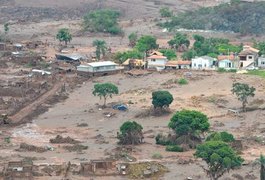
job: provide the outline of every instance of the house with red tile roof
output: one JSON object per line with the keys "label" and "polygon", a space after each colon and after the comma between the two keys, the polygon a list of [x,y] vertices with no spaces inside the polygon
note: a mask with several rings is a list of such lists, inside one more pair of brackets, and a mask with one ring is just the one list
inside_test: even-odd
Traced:
{"label": "house with red tile roof", "polygon": [[160,55],[151,55],[151,56],[147,58],[147,68],[150,69],[162,70],[165,69],[165,66],[168,61],[167,57]]}

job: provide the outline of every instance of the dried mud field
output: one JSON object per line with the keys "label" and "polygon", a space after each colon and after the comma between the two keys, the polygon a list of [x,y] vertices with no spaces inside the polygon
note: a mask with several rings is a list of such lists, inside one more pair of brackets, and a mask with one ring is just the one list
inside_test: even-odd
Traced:
{"label": "dried mud field", "polygon": [[[1,148],[2,163],[5,159],[20,159],[24,157],[32,157],[34,164],[48,163],[51,164],[61,164],[65,162],[78,163],[95,159],[107,158],[113,156],[118,147],[117,144],[116,134],[121,124],[128,120],[133,120],[138,122],[143,125],[144,131],[145,143],[135,147],[130,155],[140,161],[151,161],[153,153],[159,153],[164,157],[159,161],[167,167],[170,171],[159,179],[184,179],[191,176],[195,179],[206,179],[205,174],[200,166],[203,165],[202,161],[193,158],[193,151],[183,152],[185,153],[166,152],[163,146],[156,145],[154,137],[159,133],[166,133],[170,131],[167,125],[173,113],[182,109],[189,109],[201,111],[209,117],[211,125],[211,130],[219,131],[224,130],[234,134],[236,138],[242,140],[243,145],[242,156],[245,160],[245,165],[240,169],[231,172],[223,177],[223,179],[227,178],[236,179],[235,177],[240,176],[246,179],[258,177],[259,166],[255,162],[261,153],[265,153],[264,140],[263,136],[265,127],[264,118],[264,98],[265,85],[264,80],[254,76],[242,75],[231,73],[223,73],[196,71],[192,71],[192,75],[189,79],[189,84],[180,86],[171,82],[184,76],[185,72],[179,71],[175,72],[159,73],[156,72],[139,77],[133,77],[123,74],[119,74],[111,76],[101,77],[85,81],[76,87],[74,91],[70,93],[68,99],[51,107],[48,111],[34,119],[31,123],[12,128],[10,132],[11,141],[11,145]],[[241,105],[239,101],[231,93],[231,87],[233,82],[244,82],[253,86],[257,89],[255,97],[251,99],[249,105],[254,110],[238,115],[228,114],[228,109],[238,109]],[[151,92],[160,89],[165,89],[174,95],[174,101],[170,108],[172,113],[162,116],[151,116],[146,113],[151,107]],[[98,107],[102,102],[99,98],[92,95],[93,85],[98,82],[111,82],[116,84],[119,88],[120,94],[108,100],[108,108],[104,109]],[[89,148],[81,151],[69,151],[64,148],[62,144],[54,144],[50,143],[50,139],[55,138],[57,135],[68,136],[78,141],[83,145]],[[50,147],[51,150],[44,152],[30,152],[26,151],[18,152],[14,150],[19,148],[20,143],[25,143],[39,147]],[[123,103],[128,104],[129,110],[125,112],[111,109],[112,104]],[[114,179],[125,179],[121,176],[112,178]],[[92,177],[95,179],[107,179],[102,177]],[[72,176],[73,179],[78,179],[80,176]]]}

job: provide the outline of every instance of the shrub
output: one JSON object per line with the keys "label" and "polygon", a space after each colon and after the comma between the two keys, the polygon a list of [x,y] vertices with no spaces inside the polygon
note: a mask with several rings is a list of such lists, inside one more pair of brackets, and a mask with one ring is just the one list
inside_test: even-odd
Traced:
{"label": "shrub", "polygon": [[228,72],[231,72],[236,73],[237,71],[237,69],[229,69]]}
{"label": "shrub", "polygon": [[166,151],[175,152],[183,152],[183,148],[178,145],[169,145],[167,146],[166,147]]}
{"label": "shrub", "polygon": [[168,137],[161,135],[163,134],[159,134],[155,137],[156,143],[156,144],[165,146],[168,145],[173,145],[173,144],[168,138]]}
{"label": "shrub", "polygon": [[224,131],[222,132],[215,132],[209,135],[206,139],[206,141],[220,141],[227,142],[231,142],[235,141],[234,136],[231,134]]}
{"label": "shrub", "polygon": [[142,131],[143,127],[141,125],[134,121],[133,122],[129,121],[125,121],[120,128],[120,133],[119,133],[117,138],[119,139],[119,144],[126,145],[133,145],[142,143],[143,135]]}
{"label": "shrub", "polygon": [[182,78],[178,80],[178,84],[180,85],[184,85],[188,84],[188,81],[184,78]]}
{"label": "shrub", "polygon": [[224,68],[218,68],[217,72],[222,72],[220,73],[225,72],[226,72],[226,69]]}
{"label": "shrub", "polygon": [[162,159],[164,157],[159,153],[154,153],[152,156],[153,159]]}

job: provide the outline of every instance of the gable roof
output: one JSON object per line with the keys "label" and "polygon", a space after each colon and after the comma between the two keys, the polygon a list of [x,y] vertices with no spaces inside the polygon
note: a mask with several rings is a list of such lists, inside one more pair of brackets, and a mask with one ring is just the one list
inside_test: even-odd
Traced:
{"label": "gable roof", "polygon": [[216,59],[217,58],[213,58],[209,56],[205,56],[197,57],[197,55],[194,59],[193,57],[192,60],[199,59],[199,58],[202,59],[206,60],[215,61]]}
{"label": "gable roof", "polygon": [[243,45],[243,49],[239,54],[240,56],[244,56],[250,54],[256,54],[260,51],[259,50],[254,48],[250,46],[245,45],[244,47]]}
{"label": "gable roof", "polygon": [[158,51],[152,51],[154,52],[150,53],[150,56],[154,55],[163,56],[163,53],[162,53]]}

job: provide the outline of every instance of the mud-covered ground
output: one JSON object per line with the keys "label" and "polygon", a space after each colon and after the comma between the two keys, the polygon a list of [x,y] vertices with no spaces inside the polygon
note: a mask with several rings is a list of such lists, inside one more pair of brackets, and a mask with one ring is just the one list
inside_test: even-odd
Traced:
{"label": "mud-covered ground", "polygon": [[[167,126],[171,116],[176,111],[182,109],[191,109],[198,110],[206,114],[209,118],[211,125],[211,130],[215,130],[219,131],[224,130],[234,134],[236,138],[243,141],[243,147],[242,156],[247,164],[238,170],[232,171],[227,176],[231,177],[238,174],[244,178],[249,175],[258,177],[258,166],[254,163],[261,153],[265,153],[264,145],[262,145],[265,125],[263,119],[265,112],[257,107],[263,108],[264,104],[264,90],[265,92],[264,80],[253,76],[233,74],[227,73],[221,74],[213,72],[199,72],[193,71],[188,85],[180,85],[168,82],[183,76],[182,72],[174,73],[154,73],[144,76],[136,78],[125,75],[118,74],[113,76],[101,77],[86,81],[72,92],[67,100],[51,107],[47,112],[34,119],[33,122],[15,128],[11,130],[11,146],[1,149],[1,154],[9,159],[14,159],[27,156],[37,157],[34,163],[61,163],[70,161],[76,163],[107,157],[113,152],[117,145],[116,133],[123,122],[130,120],[138,121],[144,127],[145,144],[136,146],[136,150],[131,155],[140,161],[145,160],[151,160],[154,153],[160,153],[163,157],[160,161],[167,166],[170,170],[162,179],[176,178],[181,179],[188,177],[192,177],[196,179],[205,179],[205,174],[199,165],[204,164],[199,160],[193,160],[193,151],[181,153],[166,152],[164,147],[155,144],[154,136],[161,132],[166,133],[170,131]],[[250,99],[250,106],[255,108],[252,112],[241,113],[237,116],[227,114],[229,108],[234,109],[240,108],[241,104],[231,92],[232,83],[236,81],[249,83],[257,89],[255,98]],[[165,89],[174,95],[174,101],[170,108],[172,113],[158,117],[150,116],[143,116],[147,110],[151,107],[151,92],[160,89]],[[119,88],[120,94],[108,100],[108,108],[101,110],[98,104],[102,103],[99,98],[92,95],[93,85],[98,82],[111,82],[116,84]],[[67,136],[80,141],[82,145],[88,146],[88,149],[81,152],[70,152],[64,149],[61,145],[52,144],[48,141],[57,135]],[[42,153],[28,152],[19,152],[14,151],[22,142],[42,147],[46,146],[55,148],[54,150]],[[111,104],[123,103],[127,104],[130,100],[129,111],[125,112],[116,111],[111,108]],[[179,164],[182,159],[192,159],[191,164]],[[106,115],[112,113],[113,116],[107,117]],[[261,141],[256,141],[258,137]],[[84,126],[79,124],[88,124]]]}

